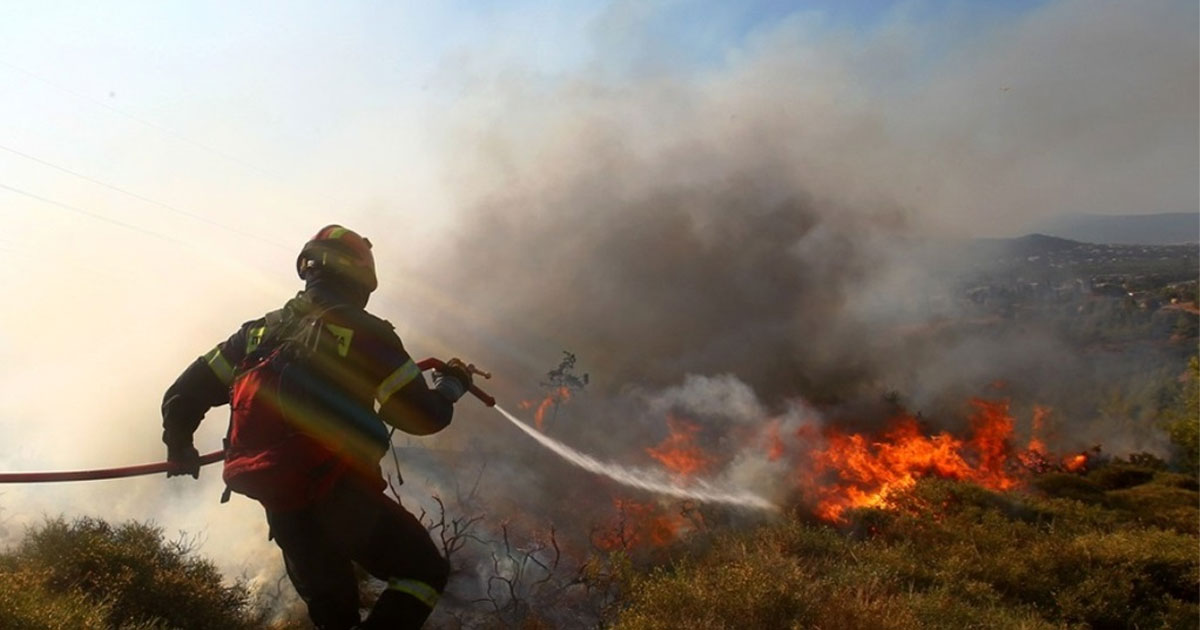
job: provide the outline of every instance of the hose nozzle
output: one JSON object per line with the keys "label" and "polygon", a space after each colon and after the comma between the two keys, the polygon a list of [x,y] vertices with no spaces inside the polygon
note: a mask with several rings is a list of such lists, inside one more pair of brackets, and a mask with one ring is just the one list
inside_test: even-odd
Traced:
{"label": "hose nozzle", "polygon": [[[487,406],[492,408],[496,404],[494,398],[475,385],[471,385],[467,390]],[[440,370],[445,368],[445,363],[439,359],[433,358],[428,358],[418,362],[417,365],[423,371],[433,369]],[[471,364],[467,366],[468,372],[479,375],[486,379],[491,379],[491,374],[480,369]]]}
{"label": "hose nozzle", "polygon": [[492,379],[492,374],[479,368],[473,364],[467,364],[467,371],[473,374],[478,375],[485,379]]}

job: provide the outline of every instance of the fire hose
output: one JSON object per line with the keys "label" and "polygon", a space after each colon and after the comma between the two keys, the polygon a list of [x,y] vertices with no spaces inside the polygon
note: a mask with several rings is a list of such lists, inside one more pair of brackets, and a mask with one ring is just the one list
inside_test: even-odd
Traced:
{"label": "fire hose", "polygon": [[[10,473],[0,473],[0,484],[63,482],[123,478],[169,472],[174,470],[175,464],[165,461],[155,463],[113,468],[73,471]],[[473,383],[468,391],[487,406],[492,408],[496,404],[495,399]],[[445,362],[435,358],[427,358],[416,363],[421,371],[440,370],[445,367]],[[219,450],[199,456],[200,467],[224,460],[224,450]],[[472,364],[467,366],[467,370],[486,379],[491,378],[491,374],[479,369]]]}

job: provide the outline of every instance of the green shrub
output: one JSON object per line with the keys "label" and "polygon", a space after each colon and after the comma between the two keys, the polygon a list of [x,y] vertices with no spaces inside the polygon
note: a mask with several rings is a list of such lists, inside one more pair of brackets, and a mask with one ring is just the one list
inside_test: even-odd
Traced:
{"label": "green shrub", "polygon": [[1105,490],[1128,488],[1149,482],[1155,477],[1156,471],[1150,468],[1122,463],[1113,463],[1099,468],[1092,471],[1087,475],[1087,479]]}
{"label": "green shrub", "polygon": [[1162,413],[1162,422],[1179,453],[1178,464],[1185,474],[1195,477],[1200,471],[1200,359],[1194,356],[1190,359],[1177,402]]}
{"label": "green shrub", "polygon": [[[1200,591],[1200,569],[1197,565],[1195,539],[1170,532],[1151,529],[1079,536],[1071,542],[1071,547],[1062,556],[1062,562],[1073,563],[1072,580],[1064,581],[1055,596],[1062,618],[1100,628],[1137,627],[1185,628],[1197,623],[1196,605]],[[1176,602],[1177,606],[1163,606],[1164,602]]]}
{"label": "green shrub", "polygon": [[1141,523],[1192,535],[1200,535],[1200,495],[1196,491],[1162,483],[1149,483],[1135,487],[1109,493],[1113,504],[1126,512],[1129,519]]}
{"label": "green shrub", "polygon": [[1107,497],[1102,486],[1087,478],[1071,473],[1047,473],[1036,477],[1032,482],[1032,486],[1049,497],[1056,498],[1071,499],[1090,504],[1104,505],[1107,501]]}
{"label": "green shrub", "polygon": [[1176,473],[1160,473],[1155,477],[1155,482],[1170,487],[1176,487],[1196,492],[1200,492],[1200,481],[1196,476]]}

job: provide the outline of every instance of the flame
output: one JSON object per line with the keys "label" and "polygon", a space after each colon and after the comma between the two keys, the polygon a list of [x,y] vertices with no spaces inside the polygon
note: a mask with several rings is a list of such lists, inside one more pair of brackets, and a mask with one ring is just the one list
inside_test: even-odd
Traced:
{"label": "flame", "polygon": [[1085,470],[1089,460],[1088,454],[1085,452],[1081,452],[1081,453],[1065,458],[1063,462],[1063,468],[1070,472],[1081,472]]}
{"label": "flame", "polygon": [[777,418],[769,424],[767,430],[767,457],[769,461],[774,462],[779,460],[784,455],[784,444],[780,435],[780,422]]}
{"label": "flame", "polygon": [[661,506],[651,503],[643,503],[619,498],[613,500],[617,515],[612,525],[595,537],[595,544],[604,551],[626,550],[646,546],[660,547],[676,540],[690,525],[682,514],[666,512]]}
{"label": "flame", "polygon": [[536,410],[534,416],[534,422],[536,427],[539,431],[543,431],[544,424],[547,411],[561,403],[570,400],[571,396],[571,390],[564,386],[550,391],[545,398],[538,402],[527,400],[518,403],[518,408],[525,410],[532,409],[536,404]]}
{"label": "flame", "polygon": [[714,460],[695,444],[695,439],[700,427],[687,421],[668,415],[667,422],[670,433],[666,439],[656,447],[647,448],[645,452],[658,461],[680,478],[690,478],[710,467]]}
{"label": "flame", "polygon": [[920,478],[928,476],[971,481],[993,490],[1009,490],[1020,482],[1009,470],[1010,441],[1014,423],[1009,413],[1007,401],[990,401],[975,399],[970,423],[972,434],[966,441],[944,432],[929,436],[922,431],[917,418],[907,414],[898,415],[883,434],[876,438],[861,434],[843,432],[835,428],[826,429],[826,447],[815,452],[811,471],[801,473],[801,487],[816,501],[814,511],[818,517],[831,522],[844,522],[844,510],[859,507],[886,506],[897,492],[913,486]]}
{"label": "flame", "polygon": [[1027,451],[1045,454],[1047,450],[1042,437],[1045,430],[1046,419],[1052,411],[1048,408],[1040,405],[1034,405],[1030,439],[1027,447]]}
{"label": "flame", "polygon": [[1017,455],[1019,462],[1028,470],[1039,473],[1047,472],[1054,469],[1054,465],[1048,454],[1048,450],[1042,436],[1045,429],[1045,422],[1051,411],[1050,409],[1039,405],[1034,405],[1030,436],[1026,449]]}
{"label": "flame", "polygon": [[1015,487],[1019,482],[1006,471],[1008,456],[1011,450],[1009,441],[1013,433],[1014,421],[1009,412],[1009,403],[1005,401],[988,401],[974,398],[971,402],[976,411],[969,420],[974,434],[971,441],[979,457],[979,463],[973,480],[979,482],[986,487],[997,490],[1006,490]]}

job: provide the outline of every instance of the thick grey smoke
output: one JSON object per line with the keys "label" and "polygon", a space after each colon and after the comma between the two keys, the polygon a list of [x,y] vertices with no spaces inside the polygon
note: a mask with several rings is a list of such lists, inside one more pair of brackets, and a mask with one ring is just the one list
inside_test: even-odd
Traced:
{"label": "thick grey smoke", "polygon": [[[551,363],[562,347],[584,356],[604,391],[674,384],[689,374],[736,374],[770,406],[798,396],[816,402],[844,401],[894,388],[929,398],[957,377],[982,383],[1043,364],[1061,348],[1035,330],[1001,339],[912,335],[938,316],[959,314],[947,297],[965,259],[933,252],[939,237],[1014,231],[1040,216],[1078,210],[1119,212],[1196,208],[1197,61],[1196,8],[1179,2],[1124,3],[1060,1],[997,24],[899,15],[870,33],[838,32],[803,14],[762,28],[720,61],[685,78],[653,72],[601,73],[546,79],[519,72],[479,70],[480,82],[452,111],[453,181],[460,186],[459,224],[440,251],[457,253],[463,263],[441,283],[488,323],[472,329],[488,341],[472,349],[509,375],[538,368],[534,356]],[[972,35],[961,40],[944,35],[954,27]]]}
{"label": "thick grey smoke", "polygon": [[[1001,327],[966,317],[956,285],[974,259],[957,237],[1020,234],[1021,226],[1060,212],[1131,212],[1196,208],[1197,62],[1196,7],[1178,2],[1127,3],[1063,0],[1000,23],[898,14],[869,33],[836,31],[813,16],[799,15],[762,28],[711,66],[686,72],[598,65],[578,74],[549,77],[471,57],[462,99],[446,110],[447,179],[457,194],[452,231],[436,245],[436,288],[452,297],[406,321],[414,335],[435,334],[450,350],[483,364],[499,376],[489,386],[504,404],[537,396],[537,384],[567,349],[577,355],[592,383],[544,424],[547,433],[598,458],[641,465],[668,435],[670,416],[695,423],[694,444],[710,456],[707,477],[783,501],[793,489],[789,460],[770,457],[773,439],[796,449],[795,434],[830,422],[876,427],[900,402],[940,426],[964,425],[972,395],[1011,399],[1018,421],[1028,424],[1034,404],[1083,403],[1055,410],[1055,446],[1079,449],[1106,438],[1117,451],[1157,446],[1128,422],[1122,430],[1084,415],[1100,381],[1121,377],[1121,367],[1079,355],[1049,327],[1033,323]],[[487,414],[465,408],[442,444],[468,444],[421,470],[484,469],[479,487],[489,515],[509,514],[533,530],[555,524],[564,538],[587,536],[587,528],[612,521],[610,498],[625,492],[576,472]],[[597,24],[598,41],[631,47],[635,59],[654,58],[655,43],[638,39],[637,27],[616,19]]]}

